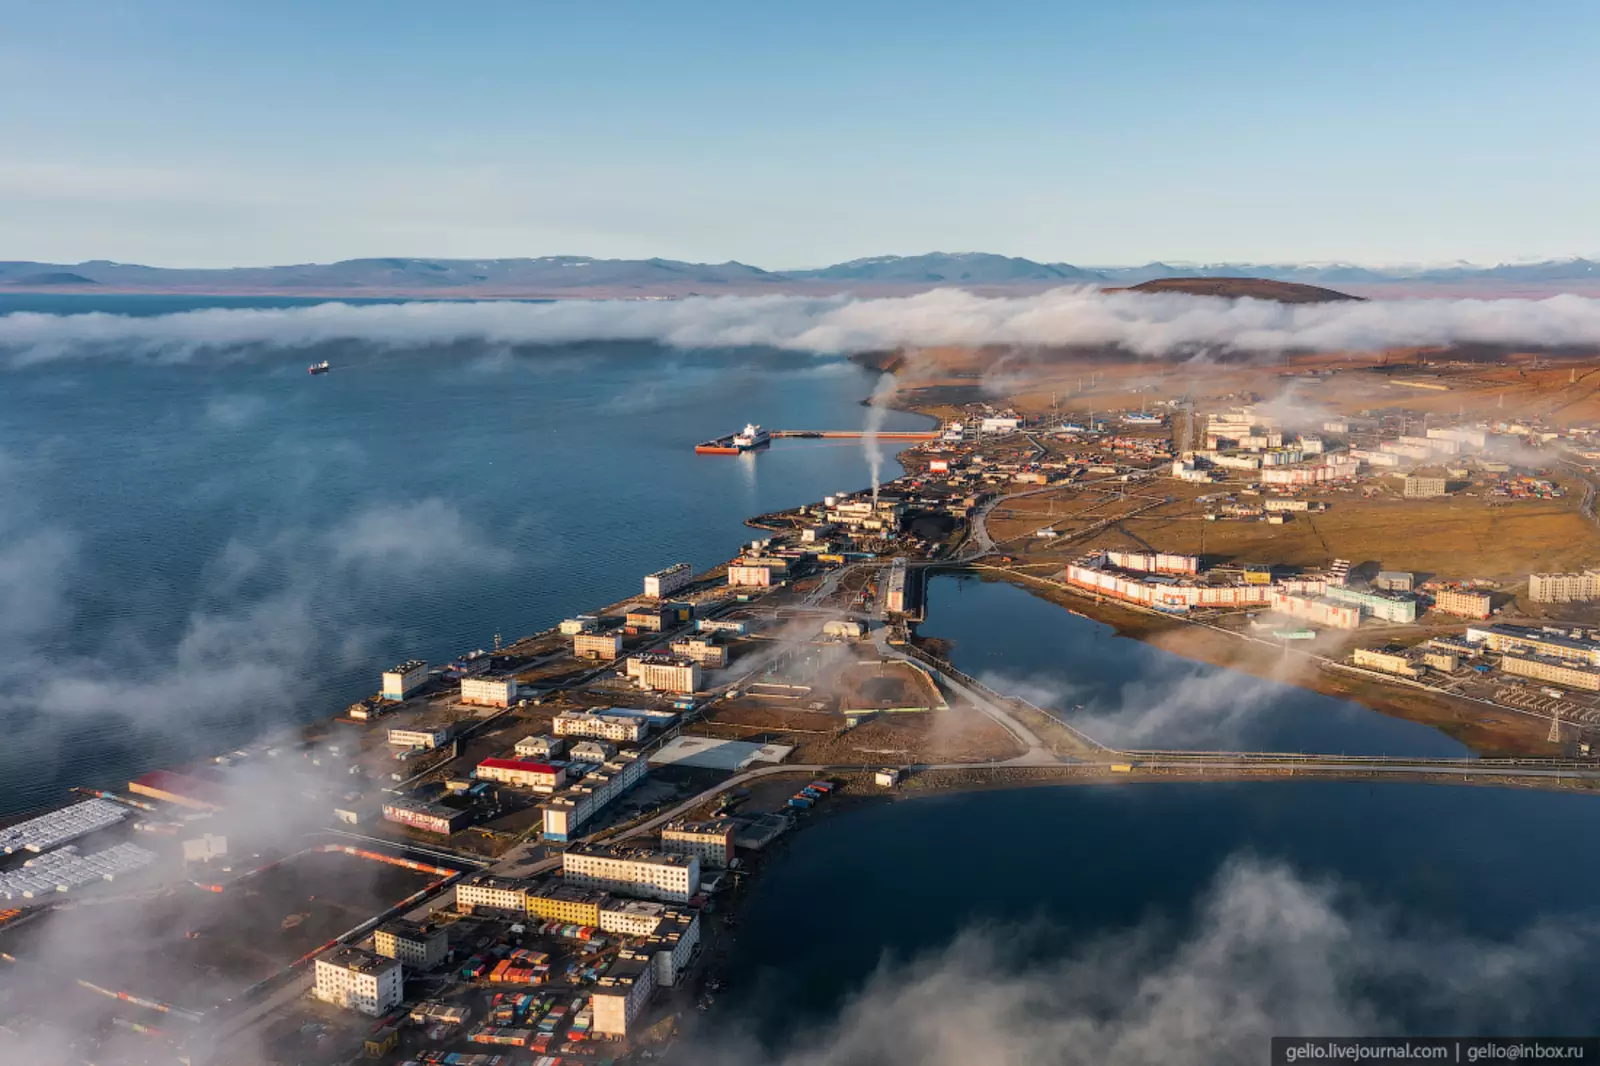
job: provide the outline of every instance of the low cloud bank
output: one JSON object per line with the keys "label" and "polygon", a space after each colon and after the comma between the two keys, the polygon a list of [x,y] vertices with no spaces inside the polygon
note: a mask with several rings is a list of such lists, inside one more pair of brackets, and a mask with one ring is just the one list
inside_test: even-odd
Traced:
{"label": "low cloud bank", "polygon": [[904,966],[880,969],[827,1028],[807,1027],[789,1047],[767,1048],[737,1034],[708,1035],[680,1050],[672,1061],[706,1066],[872,1066],[913,1062],[928,1066],[1125,1066],[1225,1064],[1265,1061],[1271,1036],[1387,1035],[1420,1030],[1461,1033],[1516,1032],[1541,1024],[1561,1029],[1562,1013],[1574,1010],[1568,983],[1585,965],[1598,931],[1587,921],[1535,924],[1510,941],[1486,941],[1439,929],[1400,930],[1393,919],[1333,883],[1308,880],[1280,863],[1239,856],[1224,866],[1198,908],[1193,928],[1178,940],[1158,921],[1098,940],[1058,958],[1039,962],[1035,948],[1040,930],[987,928],[970,931],[944,950]]}
{"label": "low cloud bank", "polygon": [[55,315],[23,312],[0,316],[0,349],[13,367],[57,359],[113,356],[181,362],[202,354],[266,348],[308,348],[335,341],[362,341],[385,349],[470,342],[529,347],[591,341],[654,342],[682,348],[765,346],[822,354],[894,348],[983,345],[1116,347],[1141,356],[1170,358],[1225,351],[1266,354],[1288,350],[1336,351],[1463,343],[1547,347],[1600,345],[1600,300],[1566,294],[1542,300],[1383,300],[1290,305],[1267,301],[1063,288],[1032,296],[987,298],[958,290],[939,290],[908,297],[865,299],[786,296],[692,298],[672,301],[420,302],[355,306],[339,303],[284,309],[207,309],[145,318],[102,313]]}

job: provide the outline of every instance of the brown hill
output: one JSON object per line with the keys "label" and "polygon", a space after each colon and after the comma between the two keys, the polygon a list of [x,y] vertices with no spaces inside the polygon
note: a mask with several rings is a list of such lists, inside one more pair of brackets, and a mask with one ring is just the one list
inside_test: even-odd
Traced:
{"label": "brown hill", "polygon": [[1288,303],[1313,303],[1363,299],[1345,293],[1305,284],[1246,277],[1189,277],[1155,279],[1132,286],[1125,290],[1110,290],[1106,291],[1175,292],[1197,295],[1235,298],[1244,297]]}

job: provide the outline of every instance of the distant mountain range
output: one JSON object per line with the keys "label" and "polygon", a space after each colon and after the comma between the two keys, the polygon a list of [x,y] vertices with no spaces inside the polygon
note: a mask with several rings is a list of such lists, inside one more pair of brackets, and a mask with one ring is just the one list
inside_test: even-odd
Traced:
{"label": "distant mountain range", "polygon": [[1600,288],[1600,262],[1582,258],[1483,267],[1465,264],[1437,267],[1371,267],[1345,264],[1153,263],[1131,267],[1085,267],[984,253],[934,253],[912,256],[885,256],[860,259],[821,268],[771,271],[741,263],[702,264],[662,259],[625,260],[569,256],[497,259],[371,258],[320,264],[214,269],[165,268],[103,261],[76,263],[0,262],[0,289],[67,292],[102,291],[240,294],[560,296],[679,296],[695,293],[814,292],[895,293],[942,287],[1029,291],[1070,284],[1130,286],[1154,279],[1241,277],[1372,290],[1551,291]]}

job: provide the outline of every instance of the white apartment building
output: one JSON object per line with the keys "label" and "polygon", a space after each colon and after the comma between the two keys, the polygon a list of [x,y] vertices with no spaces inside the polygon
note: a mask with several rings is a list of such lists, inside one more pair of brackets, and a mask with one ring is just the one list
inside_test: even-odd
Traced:
{"label": "white apartment building", "polygon": [[683,637],[671,642],[670,649],[675,656],[691,659],[701,664],[705,668],[721,668],[726,666],[728,659],[727,647],[705,637]]}
{"label": "white apartment building", "polygon": [[517,700],[518,686],[515,677],[474,677],[461,680],[460,699],[463,703],[483,706],[502,707],[509,707]]}
{"label": "white apartment building", "polygon": [[554,717],[553,726],[556,736],[584,736],[624,743],[635,743],[643,739],[648,731],[648,722],[644,719],[627,716],[605,714],[603,709],[591,711],[565,711]]}
{"label": "white apartment building", "polygon": [[703,677],[702,665],[693,659],[672,655],[646,654],[629,659],[627,666],[627,675],[637,681],[641,687],[654,691],[682,694],[692,694],[700,688]]}
{"label": "white apartment building", "polygon": [[702,868],[726,868],[734,858],[734,825],[731,819],[717,819],[710,821],[677,820],[668,823],[661,829],[661,850],[670,854],[692,856],[700,860]]}
{"label": "white apartment building", "polygon": [[419,660],[411,660],[396,666],[382,674],[381,694],[384,699],[393,700],[404,700],[426,683],[428,676],[428,670],[426,662]]}
{"label": "white apartment building", "polygon": [[672,987],[689,964],[700,942],[699,912],[692,910],[668,909],[662,922],[647,943],[647,949],[653,953],[657,984],[666,987]]}
{"label": "white apartment building", "polygon": [[625,750],[553,797],[542,809],[543,834],[546,839],[565,841],[571,839],[587,821],[642,779],[648,773],[648,760],[636,750]]}
{"label": "white apartment building", "polygon": [[382,1015],[400,1004],[403,998],[402,965],[400,961],[357,948],[337,947],[316,958],[314,993],[318,999],[336,1006],[374,1016]]}
{"label": "white apartment building", "polygon": [[527,914],[527,901],[529,886],[526,881],[500,878],[485,877],[459,883],[455,889],[458,912],[465,914],[475,913],[479,908],[491,911]]}
{"label": "white apartment building", "polygon": [[561,756],[568,744],[564,739],[542,735],[532,735],[518,741],[514,748],[514,753],[517,757],[541,760],[547,760]]}
{"label": "white apartment building", "polygon": [[688,563],[680,562],[664,569],[648,575],[644,578],[643,586],[644,596],[660,598],[670,595],[691,583],[693,578],[692,569]]}
{"label": "white apartment building", "polygon": [[443,961],[448,949],[448,936],[443,928],[399,918],[385,923],[374,932],[374,947],[378,955],[397,960],[407,966],[420,970],[430,969]]}
{"label": "white apartment building", "polygon": [[655,934],[668,912],[667,906],[661,902],[633,899],[619,899],[606,896],[606,902],[599,907],[598,926],[603,931],[638,937],[647,937]]}
{"label": "white apartment building", "polygon": [[563,879],[573,884],[673,902],[686,902],[699,892],[700,864],[696,857],[671,855],[657,851],[600,845],[577,845],[563,853]]}
{"label": "white apartment building", "polygon": [[1537,603],[1561,603],[1590,601],[1600,595],[1600,570],[1591,569],[1578,573],[1531,573],[1529,579],[1529,598]]}
{"label": "white apartment building", "polygon": [[656,987],[656,971],[648,955],[624,950],[592,988],[593,1030],[596,1034],[615,1037],[625,1036],[644,1009]]}
{"label": "white apartment building", "polygon": [[773,585],[774,568],[766,565],[731,564],[727,571],[727,584],[731,587],[769,587]]}

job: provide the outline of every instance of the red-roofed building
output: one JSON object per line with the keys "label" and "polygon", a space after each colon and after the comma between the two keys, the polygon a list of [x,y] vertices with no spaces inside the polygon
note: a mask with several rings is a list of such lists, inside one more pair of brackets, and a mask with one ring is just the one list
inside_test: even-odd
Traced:
{"label": "red-roofed building", "polygon": [[143,775],[129,783],[129,792],[176,805],[199,810],[220,810],[224,807],[221,790],[214,784],[197,778],[169,771],[157,770]]}
{"label": "red-roofed building", "polygon": [[504,758],[490,758],[482,761],[477,767],[476,776],[481,781],[494,781],[514,786],[527,787],[540,792],[552,792],[565,781],[565,770],[546,763]]}

